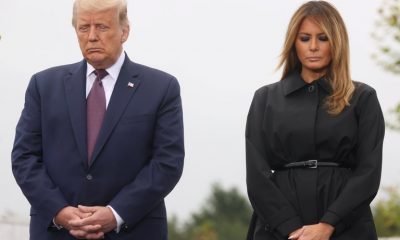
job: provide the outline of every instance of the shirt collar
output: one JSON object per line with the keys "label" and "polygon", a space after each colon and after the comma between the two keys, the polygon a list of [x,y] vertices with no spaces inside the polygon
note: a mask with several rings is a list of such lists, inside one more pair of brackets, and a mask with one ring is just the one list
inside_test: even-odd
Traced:
{"label": "shirt collar", "polygon": [[[122,51],[119,57],[115,63],[111,66],[109,68],[105,69],[107,72],[112,78],[116,80],[117,79],[123,64],[125,60],[125,53],[126,52]],[[88,63],[87,64],[87,71],[86,75],[87,77],[91,74],[92,74],[95,69],[93,66]]]}
{"label": "shirt collar", "polygon": [[[302,79],[299,71],[293,71],[293,72],[283,79],[282,80],[284,85],[283,87],[284,91],[284,95],[286,96],[299,89],[302,88],[308,84]],[[332,94],[332,89],[331,85],[329,81],[326,77],[321,77],[320,79],[313,81],[316,83],[325,91],[330,94],[331,92]]]}

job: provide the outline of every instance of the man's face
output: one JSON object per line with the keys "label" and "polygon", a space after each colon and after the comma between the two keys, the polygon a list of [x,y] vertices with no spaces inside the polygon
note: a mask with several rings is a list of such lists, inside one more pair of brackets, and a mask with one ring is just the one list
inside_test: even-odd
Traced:
{"label": "man's face", "polygon": [[77,12],[76,20],[77,19],[75,28],[82,53],[84,57],[91,65],[97,69],[106,69],[116,62],[122,51],[122,44],[126,41],[129,34],[129,26],[121,26],[119,22],[118,12],[115,8],[102,11],[94,12]]}

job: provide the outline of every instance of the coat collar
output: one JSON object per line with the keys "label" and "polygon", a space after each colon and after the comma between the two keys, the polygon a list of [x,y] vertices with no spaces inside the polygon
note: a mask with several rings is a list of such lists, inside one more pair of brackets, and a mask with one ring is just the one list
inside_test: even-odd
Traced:
{"label": "coat collar", "polygon": [[333,91],[332,87],[329,80],[325,77],[321,77],[323,78],[320,78],[317,82],[320,87],[328,94],[331,95]]}
{"label": "coat collar", "polygon": [[86,86],[86,61],[83,60],[79,63],[75,64],[64,77],[65,93],[66,98],[71,122],[74,135],[80,153],[84,162],[87,161],[86,134],[86,98],[85,94]]}
{"label": "coat collar", "polygon": [[[302,79],[299,71],[294,71],[286,77],[282,79],[283,83],[283,87],[284,95],[287,96],[292,93],[310,84],[307,83]],[[316,83],[322,89],[328,94],[332,93],[332,89],[331,85],[329,81],[326,77],[322,77],[319,79],[315,80],[312,84]]]}

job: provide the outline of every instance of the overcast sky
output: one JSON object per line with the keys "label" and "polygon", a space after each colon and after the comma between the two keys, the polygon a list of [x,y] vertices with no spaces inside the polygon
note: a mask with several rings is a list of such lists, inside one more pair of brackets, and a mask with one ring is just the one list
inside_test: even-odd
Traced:
{"label": "overcast sky", "polygon": [[[128,0],[131,25],[131,35],[125,46],[125,50],[133,61],[163,70],[176,76],[180,80],[184,111],[186,155],[184,172],[181,180],[167,199],[168,211],[185,219],[204,202],[213,182],[219,182],[225,187],[235,186],[246,194],[245,176],[244,129],[248,110],[254,91],[263,85],[278,81],[281,71],[275,72],[287,25],[292,14],[304,1],[292,0],[269,1],[259,0]],[[24,95],[30,76],[36,72],[53,66],[80,61],[82,58],[71,22],[72,0],[11,0],[0,0],[0,69],[1,83],[0,108],[2,112],[0,120],[0,184],[2,191],[0,202],[0,214],[10,210],[24,218],[28,217],[29,205],[16,184],[11,172],[10,156],[16,124],[23,106]],[[382,71],[370,57],[376,50],[376,45],[370,36],[374,29],[374,22],[377,18],[377,9],[383,0],[354,1],[336,0],[332,2],[341,13],[347,25],[350,38],[352,76],[354,80],[365,82],[376,89],[383,109],[386,113],[399,101],[400,77]],[[385,138],[382,186],[399,184],[400,171],[399,152],[400,134],[388,130]]]}

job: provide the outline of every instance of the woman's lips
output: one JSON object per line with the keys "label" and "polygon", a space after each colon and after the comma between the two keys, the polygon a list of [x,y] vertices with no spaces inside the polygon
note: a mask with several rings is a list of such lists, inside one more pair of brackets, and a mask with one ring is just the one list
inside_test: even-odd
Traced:
{"label": "woman's lips", "polygon": [[321,60],[321,57],[307,57],[306,59],[309,61],[317,61]]}

